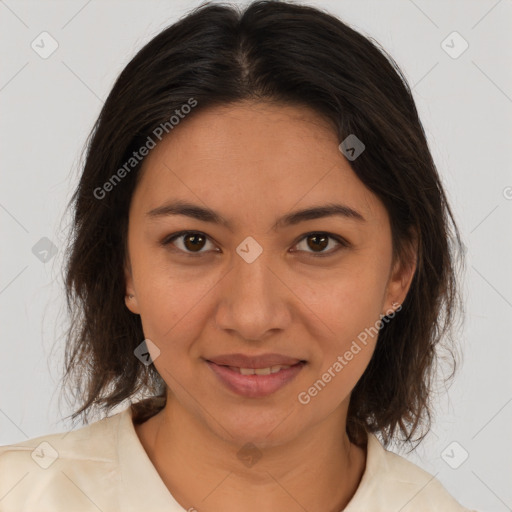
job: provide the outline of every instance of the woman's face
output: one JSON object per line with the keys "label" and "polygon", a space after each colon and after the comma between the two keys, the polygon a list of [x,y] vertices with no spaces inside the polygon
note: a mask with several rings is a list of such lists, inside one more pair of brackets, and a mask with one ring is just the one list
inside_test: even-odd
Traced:
{"label": "woman's face", "polygon": [[[359,180],[338,148],[340,142],[330,127],[316,113],[303,108],[244,102],[198,112],[181,123],[148,154],[130,207],[128,238],[129,260],[125,268],[129,310],[140,315],[145,336],[160,350],[152,350],[154,364],[170,390],[168,404],[174,404],[217,435],[229,441],[275,443],[291,440],[324,420],[344,421],[350,394],[371,359],[380,318],[404,299],[414,268],[393,264],[390,224],[385,207]],[[226,366],[254,368],[277,366],[281,363],[292,367],[267,375],[244,375]],[[294,216],[298,211],[340,204],[338,214]],[[179,214],[171,205],[179,202],[195,205]],[[248,356],[246,361],[222,358],[238,354]],[[250,359],[274,353],[269,359]],[[216,213],[198,215],[200,209]]]}

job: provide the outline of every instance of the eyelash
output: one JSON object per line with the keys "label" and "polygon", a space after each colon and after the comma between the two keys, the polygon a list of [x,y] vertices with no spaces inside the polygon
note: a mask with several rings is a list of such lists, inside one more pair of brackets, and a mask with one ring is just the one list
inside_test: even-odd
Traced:
{"label": "eyelash", "polygon": [[[350,245],[346,240],[336,235],[326,232],[314,231],[302,235],[294,245],[297,245],[305,239],[313,235],[323,235],[339,243],[339,247],[332,250],[332,249],[328,252],[317,253],[305,251],[297,251],[300,252],[305,252],[314,257],[325,257],[333,255],[343,248],[349,247]],[[182,232],[175,233],[164,238],[160,243],[162,246],[167,247],[175,240],[186,235],[199,235],[204,237],[208,240],[211,241],[210,237],[204,233],[199,231],[180,231]],[[195,253],[184,251],[181,249],[176,248],[177,251],[185,254],[186,256],[195,257],[202,256],[208,252],[201,252]]]}

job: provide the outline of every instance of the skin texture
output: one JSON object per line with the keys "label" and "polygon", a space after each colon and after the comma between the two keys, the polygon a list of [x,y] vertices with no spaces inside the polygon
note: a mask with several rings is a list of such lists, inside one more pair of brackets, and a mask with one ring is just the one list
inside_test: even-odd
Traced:
{"label": "skin texture", "polygon": [[[154,364],[169,388],[166,408],[135,429],[144,447],[169,491],[186,510],[193,506],[199,511],[339,511],[348,503],[358,487],[365,468],[366,450],[350,443],[345,431],[350,393],[369,363],[377,339],[369,337],[367,345],[305,406],[296,396],[311,387],[350,347],[353,340],[404,299],[413,276],[415,255],[405,262],[393,261],[390,222],[384,205],[360,181],[339,149],[336,133],[319,115],[309,109],[265,103],[243,102],[204,110],[182,121],[147,157],[129,211],[128,256],[125,268],[127,307],[141,317],[144,333],[161,351]],[[268,397],[244,398],[226,389],[204,360],[225,353],[259,354],[273,352],[308,361],[294,380]],[[182,216],[170,216],[151,219],[145,213],[173,199],[181,199],[214,209],[233,224],[231,228]],[[307,221],[272,231],[276,219],[297,209],[339,202],[360,212],[365,221],[335,216]],[[200,231],[209,237],[198,247],[199,257],[188,256],[194,249],[184,236],[165,247],[159,242],[180,230]],[[250,235],[264,250],[256,260],[248,264],[235,250]],[[323,250],[303,236],[313,231],[336,234],[350,244],[346,248],[332,238]],[[245,443],[253,443],[261,458],[250,468],[236,456]],[[315,257],[316,252],[331,253],[326,257]]]}

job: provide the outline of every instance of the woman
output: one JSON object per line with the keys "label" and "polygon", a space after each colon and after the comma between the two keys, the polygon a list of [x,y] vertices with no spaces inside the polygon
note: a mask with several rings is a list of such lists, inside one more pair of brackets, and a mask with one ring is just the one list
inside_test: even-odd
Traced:
{"label": "woman", "polygon": [[65,277],[72,322],[67,345],[66,382],[81,403],[71,418],[87,417],[93,408],[106,412],[129,402],[121,411],[68,433],[45,436],[0,449],[0,510],[247,511],[465,511],[433,476],[383,447],[395,439],[408,443],[427,434],[431,413],[429,395],[439,341],[449,333],[458,297],[454,269],[458,234],[407,83],[393,60],[366,38],[333,17],[314,8],[279,2],[255,2],[240,13],[233,7],[204,5],[155,37],[128,64],[113,87],[91,135],[82,177],[73,198],[74,222]]}

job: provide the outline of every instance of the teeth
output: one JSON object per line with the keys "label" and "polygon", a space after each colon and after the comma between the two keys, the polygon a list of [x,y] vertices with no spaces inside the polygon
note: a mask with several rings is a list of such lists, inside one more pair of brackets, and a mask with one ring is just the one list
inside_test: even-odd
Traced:
{"label": "teeth", "polygon": [[244,375],[254,375],[252,374],[261,375],[268,375],[272,373],[278,373],[281,369],[285,369],[290,368],[290,365],[275,365],[275,366],[264,368],[259,369],[243,368],[234,367],[230,366],[229,368],[234,371],[236,371]]}

